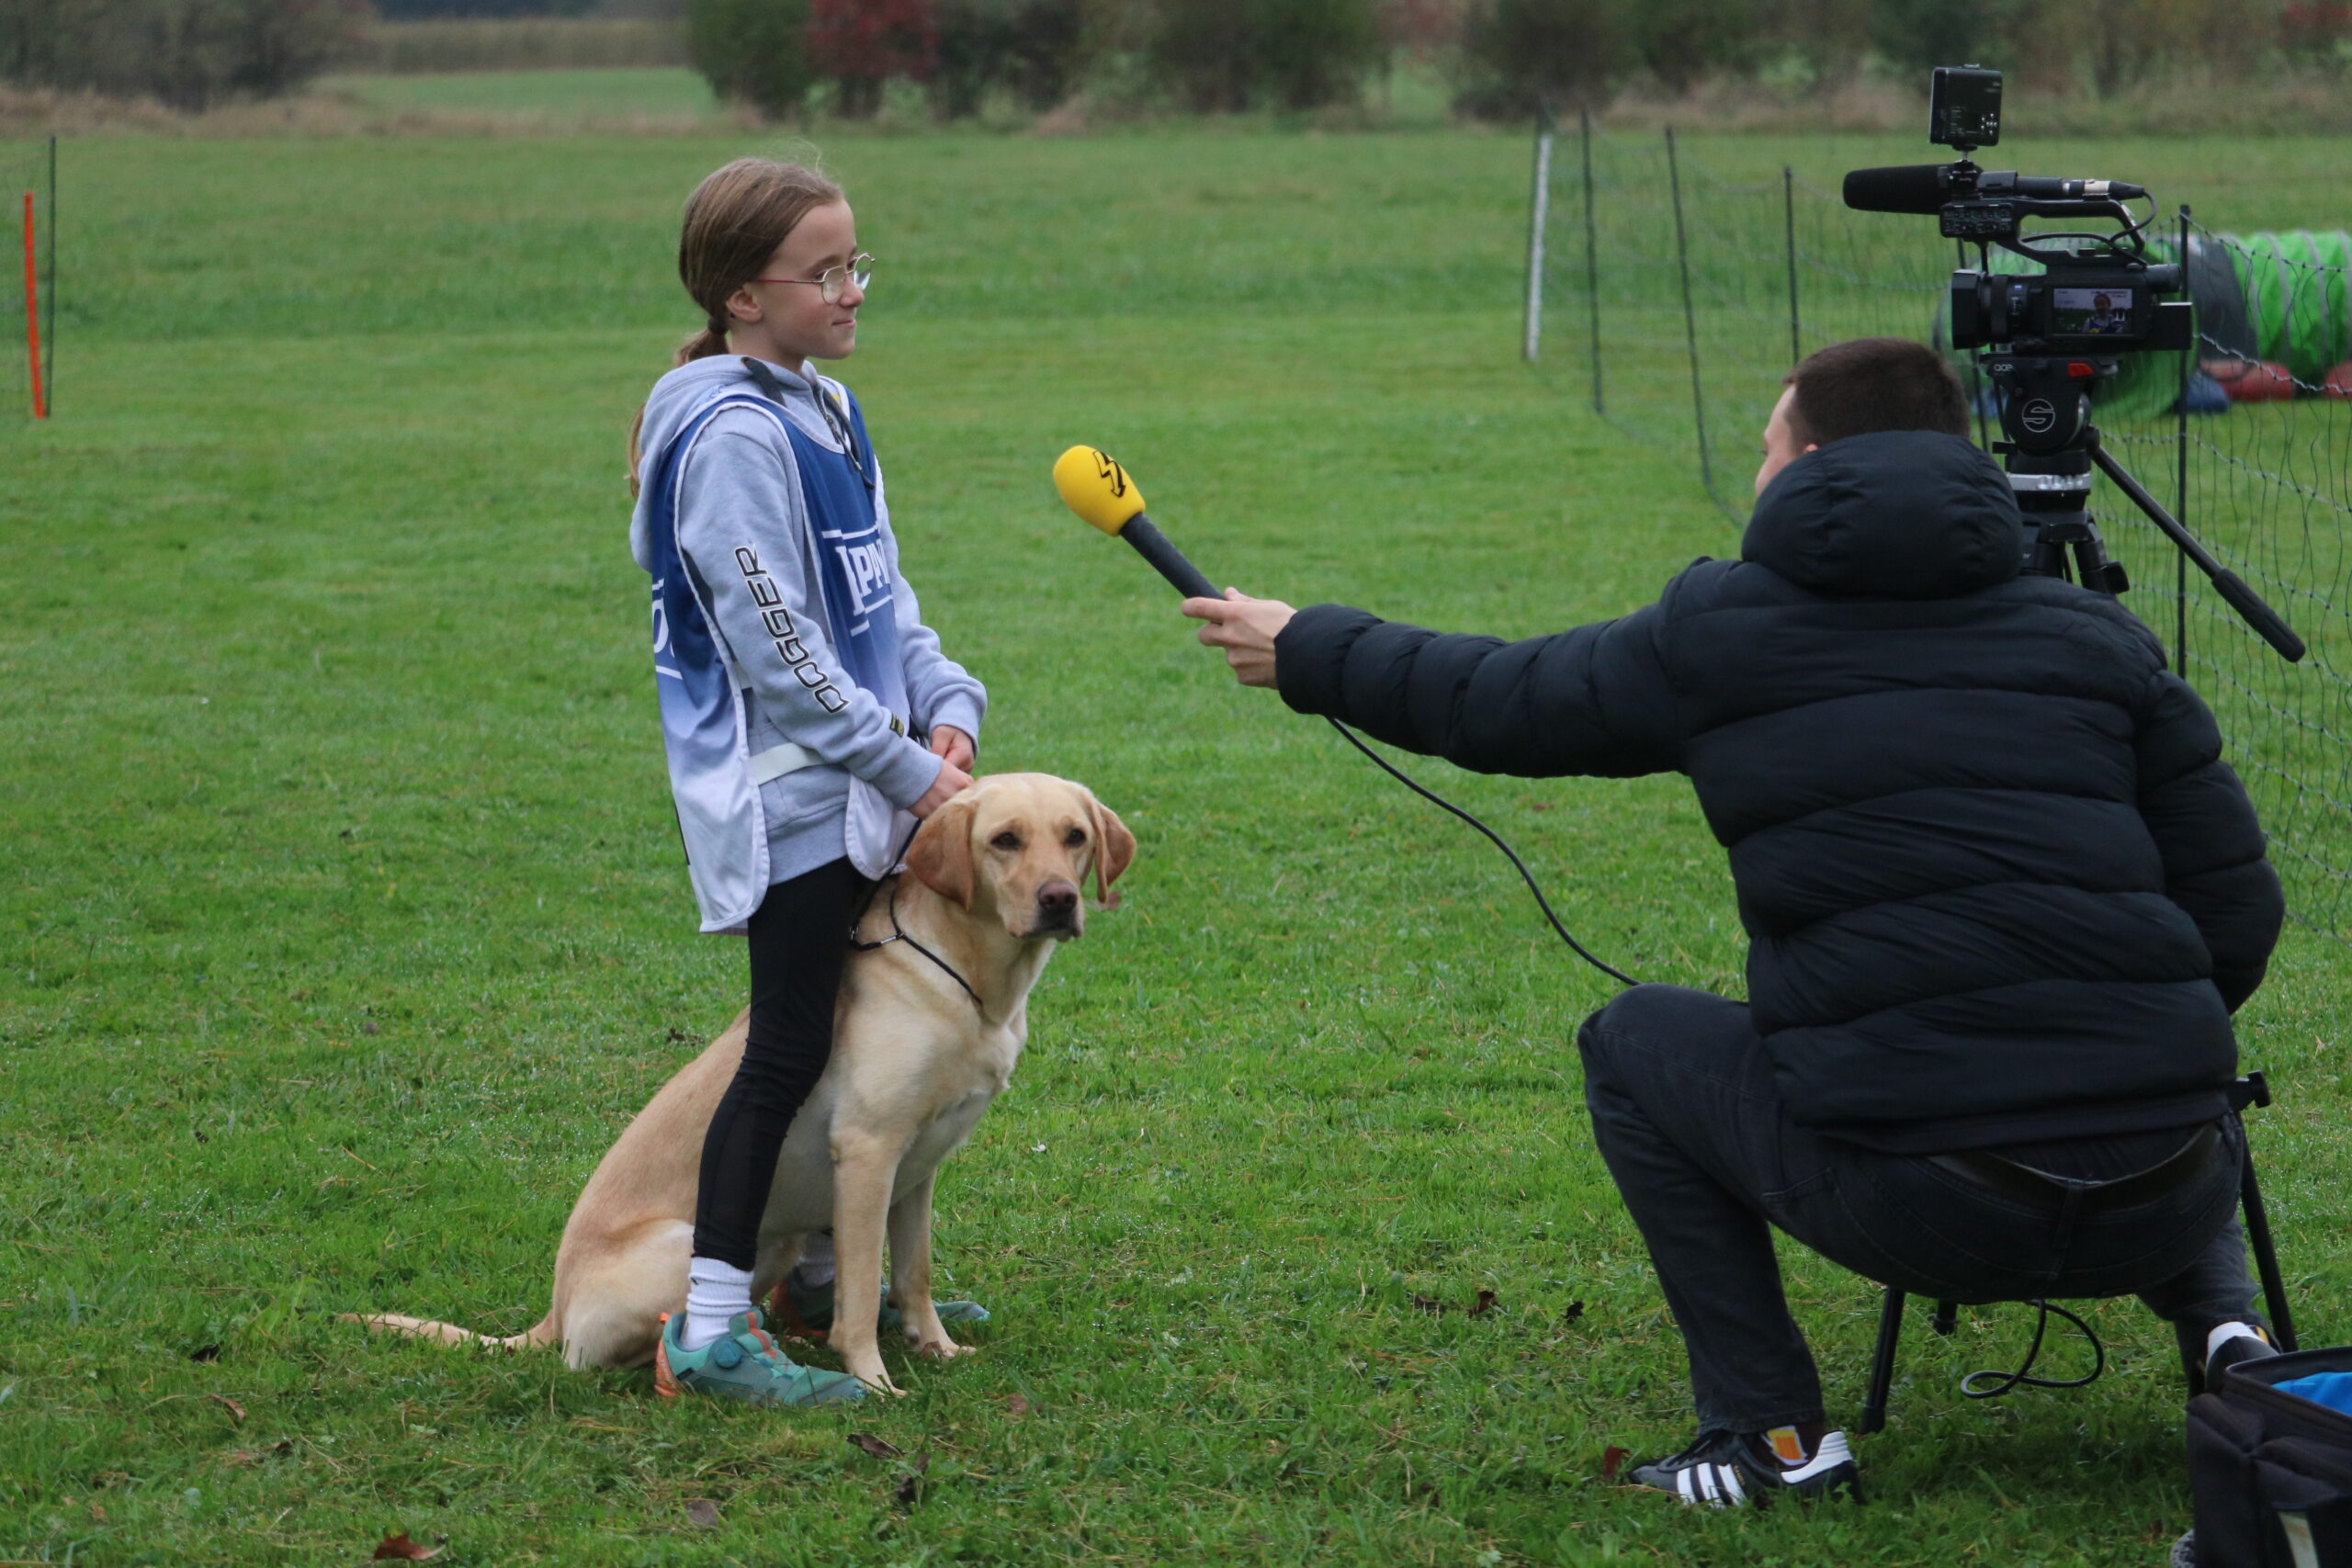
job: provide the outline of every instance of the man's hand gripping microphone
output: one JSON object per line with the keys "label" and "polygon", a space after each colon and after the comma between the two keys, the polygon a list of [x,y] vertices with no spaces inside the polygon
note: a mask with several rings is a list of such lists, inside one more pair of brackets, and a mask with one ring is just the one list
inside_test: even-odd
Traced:
{"label": "man's hand gripping microphone", "polygon": [[1143,495],[1118,462],[1102,450],[1074,445],[1056,461],[1052,478],[1062,501],[1083,520],[1107,535],[1124,539],[1185,597],[1219,598],[1219,590],[1148,519]]}
{"label": "man's hand gripping microphone", "polygon": [[[1146,516],[1143,496],[1119,463],[1100,449],[1077,445],[1065,451],[1054,465],[1053,479],[1062,501],[1081,519],[1104,533],[1125,539],[1188,600],[1184,614],[1210,623],[1199,634],[1204,644],[1225,649],[1229,666],[1245,685],[1274,686],[1274,641],[1295,612],[1282,602],[1223,595]],[[1565,943],[1585,962],[1628,987],[1637,982],[1589,952],[1557,918],[1536,880],[1511,846],[1483,821],[1420,784],[1373,750],[1335,717],[1326,721],[1357,750],[1409,790],[1459,818],[1491,841],[1509,860],[1527,886],[1544,917]]]}

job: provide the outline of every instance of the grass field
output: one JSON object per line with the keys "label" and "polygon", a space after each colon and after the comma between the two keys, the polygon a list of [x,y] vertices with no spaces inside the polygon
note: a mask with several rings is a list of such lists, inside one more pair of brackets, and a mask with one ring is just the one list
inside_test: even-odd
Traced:
{"label": "grass field", "polygon": [[[691,319],[672,273],[678,202],[743,140],[106,141],[70,147],[58,419],[0,435],[0,1560],[62,1563],[357,1562],[388,1529],[441,1541],[445,1563],[1157,1562],[2154,1563],[2187,1520],[2170,1337],[2125,1303],[2098,1309],[2111,1371],[2089,1391],[1968,1403],[1954,1376],[2016,1359],[2030,1324],[2017,1308],[1972,1314],[1953,1341],[1910,1336],[1891,1430],[1861,1448],[1876,1499],[1866,1509],[1697,1518],[1601,1483],[1603,1450],[1674,1447],[1689,1430],[1679,1344],[1583,1125],[1571,1032],[1608,987],[1562,957],[1498,856],[1193,649],[1158,581],[1053,504],[1046,467],[1074,439],[1117,451],[1207,570],[1254,591],[1515,634],[1623,612],[1735,536],[1680,463],[1628,445],[1514,356],[1525,152],[1518,138],[1441,133],[1371,137],[873,138],[830,147],[881,266],[856,360],[911,572],[949,646],[993,688],[983,766],[1058,771],[1093,784],[1142,840],[1125,901],[1048,971],[1023,1072],[942,1182],[942,1260],[997,1316],[968,1361],[896,1367],[910,1400],[784,1417],[651,1398],[649,1380],[371,1338],[333,1314],[389,1308],[514,1331],[540,1315],[556,1235],[585,1174],[634,1110],[738,1008],[741,948],[695,936],[659,757],[620,459],[628,416]],[[1538,784],[1421,771],[1520,843],[1589,944],[1643,977],[1737,989],[1742,950],[1721,857],[1679,780]],[[2242,1028],[2283,1099],[2256,1131],[2311,1343],[2345,1338],[2344,952],[2293,932]],[[2210,189],[2217,223],[2305,223],[2334,144],[2155,142],[2133,167]],[[1792,1289],[1843,1419],[1857,1409],[1876,1291],[1826,1265],[1792,1258]],[[1908,142],[1708,145],[1724,165],[1917,161]],[[2105,168],[2106,150],[2048,147],[2047,166]],[[878,1434],[908,1457],[876,1461],[843,1437]]]}
{"label": "grass field", "polygon": [[639,118],[673,123],[717,122],[722,116],[722,108],[703,76],[684,67],[620,67],[565,70],[329,76],[315,84],[314,93],[347,98],[368,110],[480,116],[486,123],[543,128]]}

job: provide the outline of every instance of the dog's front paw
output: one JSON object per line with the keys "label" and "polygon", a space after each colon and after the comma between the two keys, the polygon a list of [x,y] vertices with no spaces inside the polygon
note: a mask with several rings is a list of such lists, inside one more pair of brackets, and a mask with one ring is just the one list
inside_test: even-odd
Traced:
{"label": "dog's front paw", "polygon": [[869,1389],[876,1393],[903,1397],[909,1392],[899,1387],[892,1380],[877,1357],[869,1367],[862,1366],[853,1360],[846,1369]]}

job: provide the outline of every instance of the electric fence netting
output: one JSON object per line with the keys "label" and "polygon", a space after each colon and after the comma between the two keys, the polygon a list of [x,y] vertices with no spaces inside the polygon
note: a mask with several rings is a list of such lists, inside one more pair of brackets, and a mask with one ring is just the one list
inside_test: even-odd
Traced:
{"label": "electric fence netting", "polygon": [[[2186,260],[2199,335],[2193,354],[2133,354],[2095,399],[2094,418],[2118,458],[2307,640],[2307,657],[2290,665],[2261,641],[2124,496],[2100,478],[2092,510],[2135,586],[2127,599],[2216,711],[2236,766],[2259,808],[2295,919],[2339,941],[2352,942],[2352,241],[2340,234],[2223,235],[2190,221],[2184,211],[2155,247],[2157,260]],[[1973,263],[1925,220],[1858,213],[1793,172],[1746,184],[1716,178],[1673,136],[1621,140],[1584,122],[1544,136],[1531,239],[1525,352],[1560,394],[1577,399],[1625,435],[1675,455],[1730,519],[1745,519],[1761,430],[1794,362],[1831,342],[1883,334],[1946,344],[1940,322],[1951,271]],[[1952,358],[1977,404],[1980,443],[1999,437],[1988,389],[1978,385],[1971,355]],[[1995,253],[1996,270],[2022,270],[2029,264]]]}
{"label": "electric fence netting", "polygon": [[50,369],[55,339],[55,275],[56,144],[52,139],[42,142],[0,141],[0,420],[19,421],[48,416]]}

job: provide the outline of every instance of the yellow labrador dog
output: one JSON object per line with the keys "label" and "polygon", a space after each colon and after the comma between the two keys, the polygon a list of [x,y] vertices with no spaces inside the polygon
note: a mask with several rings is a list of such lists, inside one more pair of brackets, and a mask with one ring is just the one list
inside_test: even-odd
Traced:
{"label": "yellow labrador dog", "polygon": [[[752,1294],[764,1300],[797,1259],[806,1234],[832,1228],[839,1274],[831,1341],[851,1372],[876,1390],[898,1393],[880,1359],[876,1329],[885,1232],[892,1262],[892,1299],[914,1349],[943,1359],[961,1352],[938,1318],[932,1293],[930,1246],[934,1174],[1007,1084],[1026,1038],[1026,998],[1057,943],[1082,934],[1081,883],[1091,872],[1102,904],[1136,852],[1133,834],[1083,786],[1046,774],[1000,774],[982,779],[926,819],[908,851],[908,873],[876,890],[842,979],[831,1058],[784,1143],[760,1235]],[[372,1325],[445,1340],[514,1348],[560,1343],[571,1366],[634,1367],[654,1360],[663,1314],[684,1310],[703,1136],[743,1051],[746,1019],[741,1017],[659,1091],[599,1164],[571,1212],[556,1258],[551,1311],[528,1332],[499,1340],[444,1323],[388,1314],[360,1319]]]}

